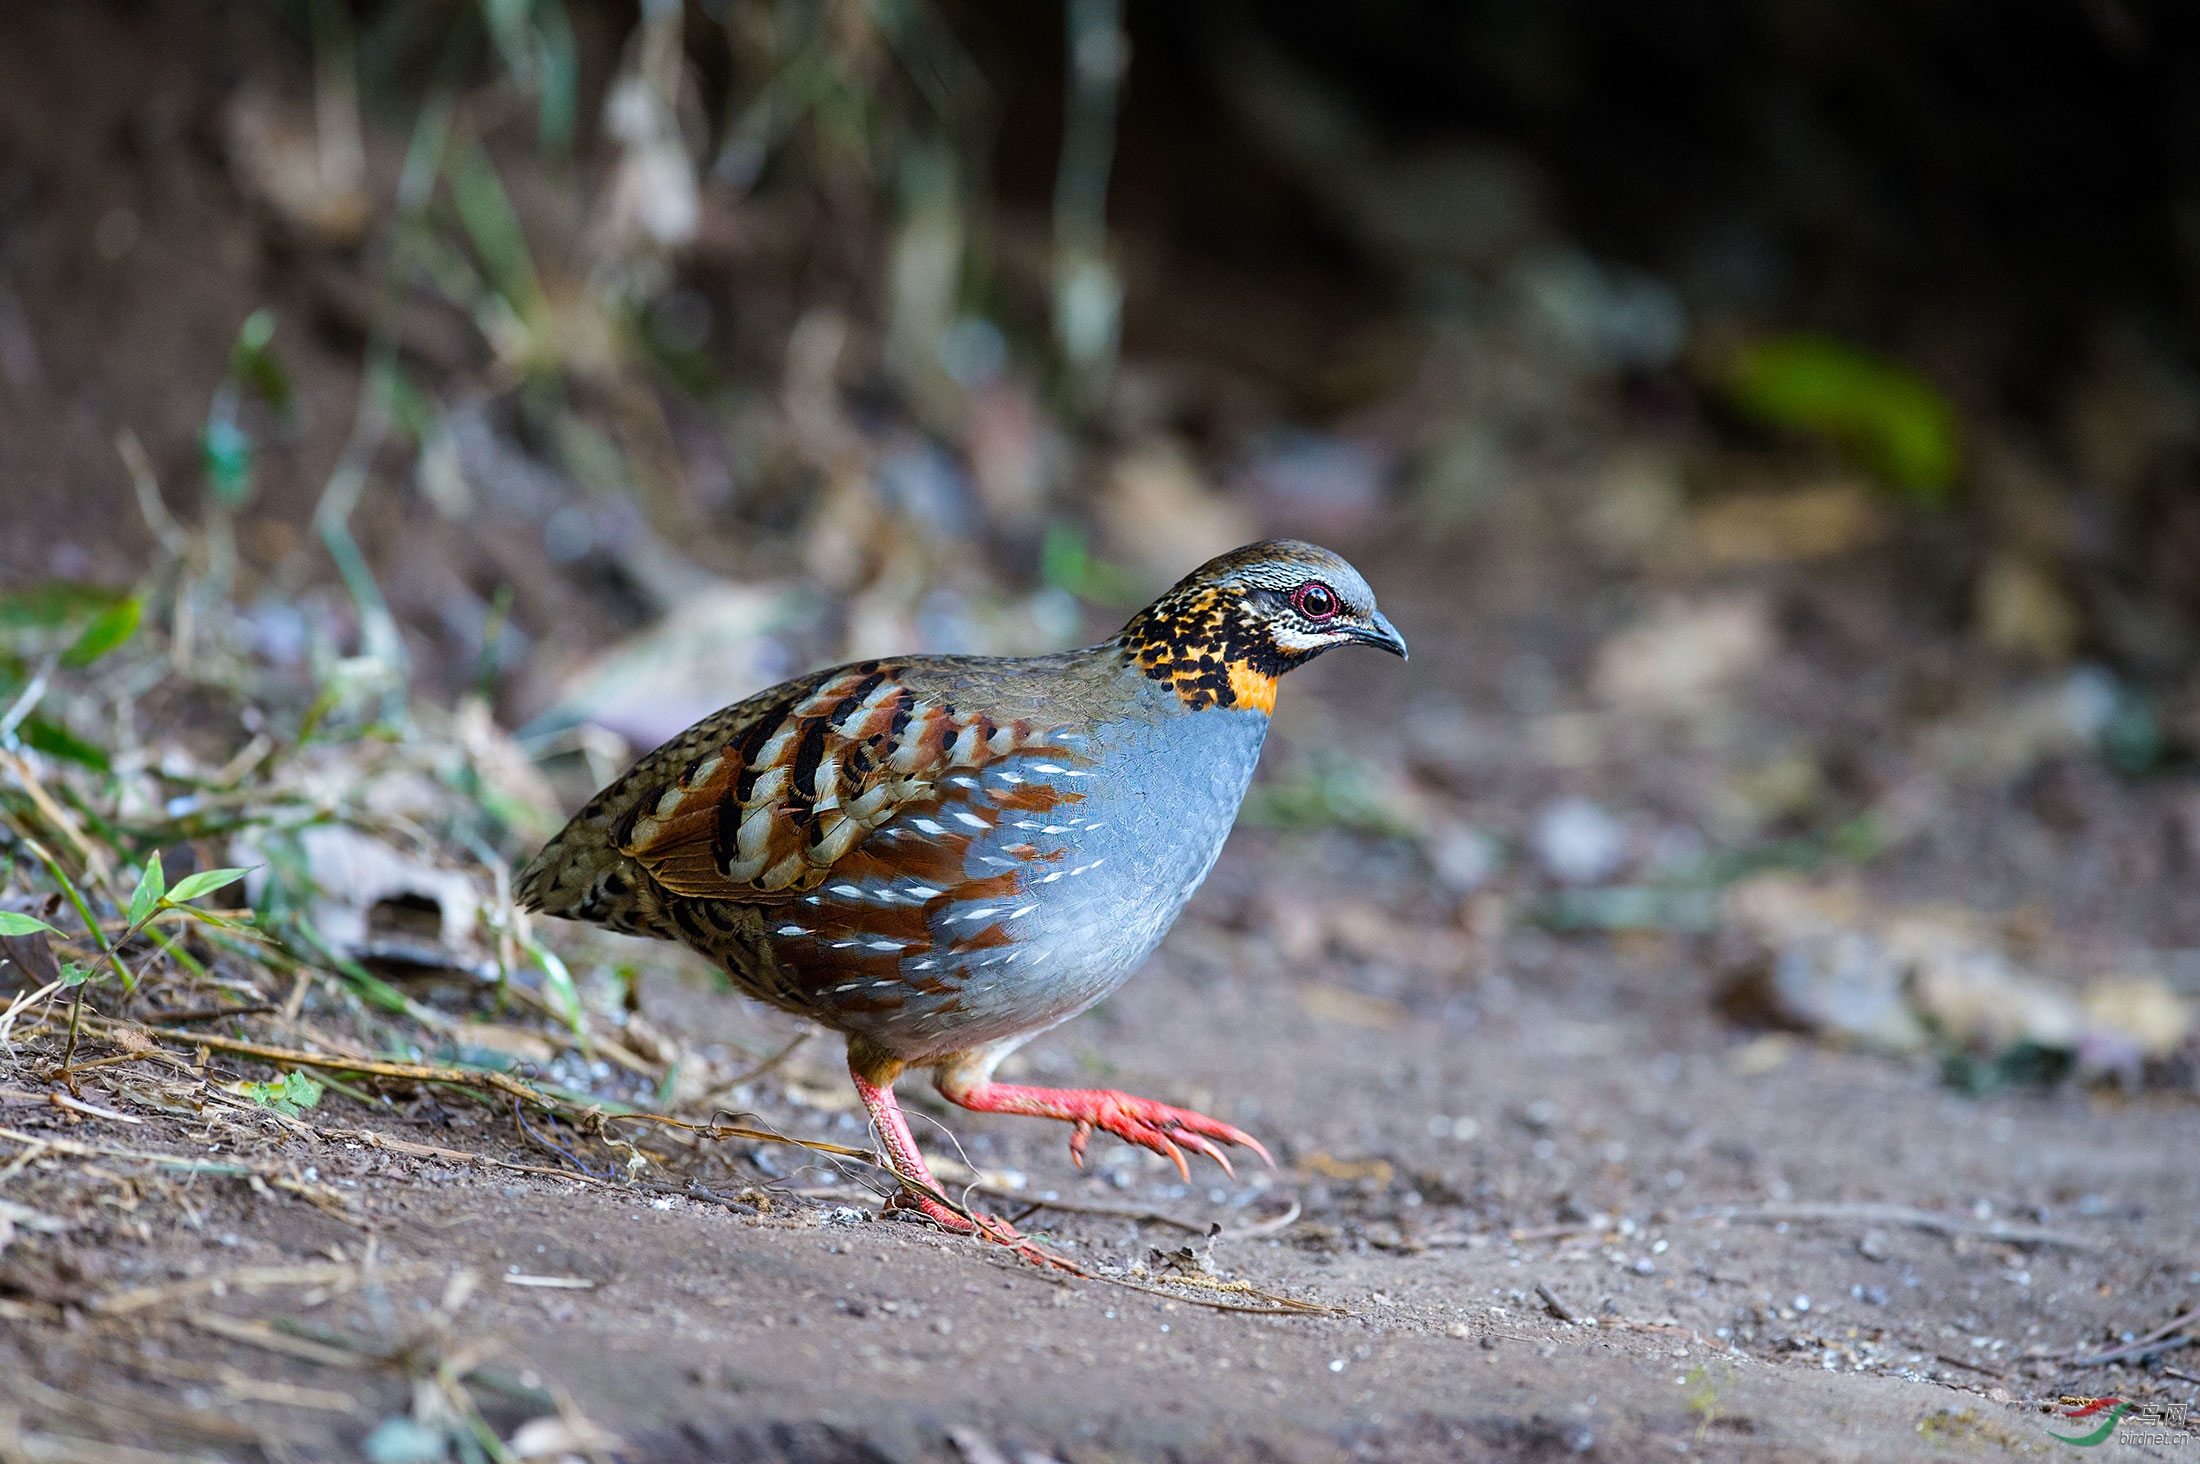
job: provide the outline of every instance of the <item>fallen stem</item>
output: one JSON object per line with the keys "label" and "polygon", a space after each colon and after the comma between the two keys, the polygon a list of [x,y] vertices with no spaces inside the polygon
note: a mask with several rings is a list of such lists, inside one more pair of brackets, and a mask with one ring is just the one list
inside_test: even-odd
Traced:
{"label": "fallen stem", "polygon": [[1997,1221],[1977,1222],[1896,1204],[1873,1202],[1803,1202],[1790,1204],[1718,1208],[1699,1212],[1696,1218],[1742,1223],[1814,1222],[1859,1222],[1901,1226],[1943,1235],[1993,1239],[2015,1244],[2056,1246],[2082,1250],[2099,1250],[2102,1242],[2042,1227]]}
{"label": "fallen stem", "polygon": [[2200,1334],[2190,1334],[2180,1337],[2173,1334],[2200,1321],[2200,1309],[2195,1309],[2175,1318],[2144,1337],[2111,1351],[2085,1357],[2073,1356],[2067,1364],[2074,1367],[2093,1367],[2157,1352],[2174,1350],[2200,1341]]}

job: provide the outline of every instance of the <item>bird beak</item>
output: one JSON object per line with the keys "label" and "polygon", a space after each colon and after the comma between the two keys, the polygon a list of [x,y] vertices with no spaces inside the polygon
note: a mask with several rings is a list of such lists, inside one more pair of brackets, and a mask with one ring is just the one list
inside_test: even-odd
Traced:
{"label": "bird beak", "polygon": [[1377,610],[1372,616],[1369,625],[1357,632],[1355,638],[1361,642],[1395,654],[1403,661],[1409,659],[1407,644],[1402,636],[1385,616]]}

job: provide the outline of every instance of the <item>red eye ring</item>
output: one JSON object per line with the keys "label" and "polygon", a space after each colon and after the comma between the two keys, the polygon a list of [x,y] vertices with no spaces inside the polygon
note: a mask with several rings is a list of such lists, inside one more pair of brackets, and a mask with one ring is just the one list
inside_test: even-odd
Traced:
{"label": "red eye ring", "polygon": [[1294,609],[1308,619],[1317,621],[1329,619],[1338,612],[1340,605],[1338,597],[1329,586],[1319,581],[1310,581],[1301,585],[1291,593],[1290,600]]}

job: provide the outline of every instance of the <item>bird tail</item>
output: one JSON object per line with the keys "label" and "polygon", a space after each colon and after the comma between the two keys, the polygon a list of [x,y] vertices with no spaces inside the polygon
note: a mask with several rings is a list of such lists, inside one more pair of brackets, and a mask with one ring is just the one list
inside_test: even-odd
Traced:
{"label": "bird tail", "polygon": [[681,936],[665,913],[664,893],[645,869],[614,845],[608,823],[584,811],[545,845],[518,877],[514,898],[522,908],[563,918],[599,924],[621,932],[677,940]]}

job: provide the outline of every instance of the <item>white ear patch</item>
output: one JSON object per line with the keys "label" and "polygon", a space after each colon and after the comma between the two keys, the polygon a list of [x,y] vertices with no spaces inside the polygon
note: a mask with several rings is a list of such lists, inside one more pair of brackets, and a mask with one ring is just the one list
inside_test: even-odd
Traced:
{"label": "white ear patch", "polygon": [[1309,632],[1278,623],[1271,629],[1272,638],[1278,647],[1293,652],[1313,651],[1341,644],[1351,639],[1348,634],[1341,632]]}

